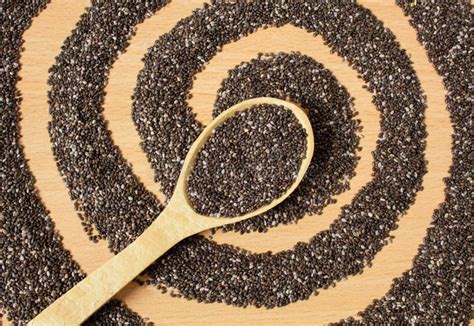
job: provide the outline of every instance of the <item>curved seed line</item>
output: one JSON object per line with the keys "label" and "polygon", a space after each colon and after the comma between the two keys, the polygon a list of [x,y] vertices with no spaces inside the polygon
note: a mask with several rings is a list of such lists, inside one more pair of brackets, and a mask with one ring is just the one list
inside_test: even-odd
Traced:
{"label": "curved seed line", "polygon": [[[23,118],[19,123],[22,130],[22,141],[25,145],[25,155],[36,181],[36,187],[39,189],[42,201],[50,212],[49,214],[63,240],[64,246],[70,250],[74,258],[86,274],[95,270],[112,256],[104,240],[95,245],[84,232],[76,232],[82,228],[73,204],[70,199],[67,189],[57,168],[52,151],[50,150],[51,144],[47,128],[50,117],[48,112],[47,83],[49,67],[53,64],[55,57],[60,50],[64,39],[68,36],[78,20],[89,4],[89,0],[85,0],[80,4],[66,6],[58,2],[53,2],[35,19],[32,25],[24,34],[25,44],[21,59],[22,67],[20,74],[22,78],[17,85],[22,94],[21,112]],[[52,29],[56,31],[54,37],[43,31]],[[57,19],[60,15],[64,19]],[[36,87],[27,87],[34,84]]]}
{"label": "curved seed line", "polygon": [[[469,74],[472,63],[472,49],[470,35],[474,18],[471,5],[468,1],[452,3],[431,2],[419,7],[408,1],[398,0],[397,3],[411,19],[410,24],[416,29],[418,40],[424,45],[429,57],[439,75],[443,77],[444,85],[447,91],[446,98],[447,110],[453,123],[452,142],[453,161],[449,170],[450,176],[444,179],[446,185],[444,201],[434,213],[431,226],[413,261],[413,266],[393,282],[390,291],[359,314],[364,324],[375,324],[388,320],[395,320],[399,323],[422,324],[468,324],[472,316],[472,264],[471,260],[472,220],[472,207],[470,198],[472,193],[472,131],[472,104],[473,92],[470,88],[473,80]],[[440,160],[446,161],[446,156],[439,156]],[[449,148],[449,144],[444,144],[444,148]],[[352,325],[353,319],[348,320]]]}
{"label": "curved seed line", "polygon": [[[106,237],[109,241],[109,247],[115,252],[120,251],[138,236],[156,217],[162,211],[162,206],[155,196],[146,190],[143,185],[133,174],[129,163],[124,161],[119,150],[113,143],[101,114],[104,91],[110,66],[121,51],[127,47],[129,38],[134,34],[134,26],[142,21],[151,13],[160,9],[167,1],[159,0],[139,6],[133,3],[108,2],[94,4],[81,19],[69,38],[65,42],[63,50],[56,59],[56,64],[51,67],[49,81],[51,88],[49,93],[51,120],[49,130],[58,167],[64,176],[72,198],[80,212],[87,232],[92,236],[92,226],[96,227],[100,238]],[[107,24],[111,19],[115,19],[112,24]],[[75,51],[82,48],[83,52]]]}
{"label": "curved seed line", "polygon": [[153,15],[137,25],[136,34],[131,37],[130,43],[125,52],[121,53],[111,67],[107,84],[105,88],[106,95],[104,99],[102,115],[107,122],[115,145],[119,148],[124,158],[133,168],[133,172],[149,191],[153,193],[163,203],[166,199],[161,191],[159,183],[154,180],[154,173],[149,164],[146,155],[141,149],[139,145],[141,141],[132,119],[123,119],[123,112],[129,112],[132,105],[132,97],[138,73],[143,66],[142,57],[149,47],[150,43],[158,37],[167,32],[178,22],[181,16],[189,15],[196,7],[203,4],[199,1],[179,1],[172,1]]}

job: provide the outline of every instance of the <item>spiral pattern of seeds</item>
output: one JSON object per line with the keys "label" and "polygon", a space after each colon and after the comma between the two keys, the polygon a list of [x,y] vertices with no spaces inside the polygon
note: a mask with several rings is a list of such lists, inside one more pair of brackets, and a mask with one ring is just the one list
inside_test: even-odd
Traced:
{"label": "spiral pattern of seeds", "polygon": [[[193,15],[180,21],[170,32],[162,36],[145,56],[145,69],[140,73],[134,99],[133,112],[146,151],[152,162],[159,161],[164,170],[159,170],[157,176],[168,175],[167,179],[176,178],[187,150],[202,129],[187,104],[193,77],[224,44],[255,31],[259,27],[271,24],[279,26],[289,22],[313,32],[320,33],[333,50],[344,56],[359,72],[375,95],[374,102],[382,114],[381,127],[378,145],[374,153],[374,179],[364,186],[329,229],[318,234],[308,244],[299,244],[293,249],[273,255],[259,255],[220,245],[198,237],[184,242],[172,250],[148,271],[151,282],[174,287],[187,297],[209,302],[219,301],[242,306],[250,304],[269,307],[282,306],[308,297],[318,289],[326,287],[347,276],[360,273],[389,239],[389,232],[396,228],[396,220],[408,209],[421,185],[422,176],[425,172],[424,150],[425,126],[423,122],[425,104],[417,78],[408,57],[395,41],[393,36],[370,12],[355,4],[337,5],[248,3],[244,4],[217,4],[195,11]],[[158,201],[129,172],[129,168],[113,146],[100,113],[101,93],[94,91],[105,83],[95,75],[102,70],[103,77],[116,54],[109,43],[91,46],[90,41],[97,25],[82,29],[80,23],[52,69],[50,100],[53,120],[50,129],[59,166],[79,206],[116,251],[127,245],[139,231],[145,228],[160,208]],[[249,71],[248,79],[255,79],[251,87],[240,89],[238,100],[246,99],[252,88],[274,96],[272,89],[257,86],[259,78]],[[298,100],[302,92],[288,83],[289,97],[311,113],[310,101]],[[356,45],[352,29],[342,27],[353,24],[351,17],[358,17]],[[82,61],[76,48],[88,48],[91,54]],[[290,200],[289,204],[301,217],[306,210]],[[283,74],[273,89],[286,89]],[[294,201],[308,202],[305,197],[312,192],[301,192]],[[226,90],[230,92],[238,87],[228,81]],[[374,44],[361,53],[360,44]],[[201,257],[219,263],[211,267]],[[309,83],[295,75],[294,82]],[[76,79],[91,76],[85,84]],[[111,42],[121,42],[120,38],[107,38]],[[384,76],[379,73],[379,66],[385,67]],[[89,156],[94,158],[94,164],[88,164]],[[130,228],[124,219],[132,219]],[[120,29],[121,24],[114,24],[114,29]],[[72,119],[76,124],[64,123]],[[295,275],[290,281],[287,275]]]}
{"label": "spiral pattern of seeds", "polygon": [[[193,76],[222,44],[252,32],[260,25],[280,25],[289,22],[322,35],[327,43],[357,69],[374,95],[374,101],[382,115],[380,138],[374,157],[374,179],[355,198],[328,230],[317,235],[307,244],[300,244],[283,253],[256,255],[228,246],[220,246],[206,239],[195,237],[182,244],[149,270],[152,283],[174,286],[186,297],[204,301],[223,301],[234,305],[279,306],[308,297],[311,292],[345,276],[362,271],[387,240],[389,230],[396,228],[396,221],[408,208],[420,186],[425,169],[423,154],[425,134],[423,120],[424,102],[416,76],[404,51],[399,48],[392,34],[364,8],[352,3],[326,5],[283,2],[279,4],[214,4],[196,12],[160,40],[147,56],[145,68],[140,77],[134,104],[134,119],[144,140],[144,148],[167,194],[171,193],[183,156],[201,128],[185,104]],[[115,3],[96,1],[81,20],[52,71],[51,111],[54,118],[50,129],[58,163],[89,231],[93,224],[100,236],[108,239],[112,250],[119,251],[143,230],[161,209],[161,205],[137,180],[110,139],[100,114],[103,89],[109,68],[119,51],[123,51],[135,25],[164,5],[157,0],[135,5],[125,0]],[[468,37],[472,22],[469,2],[444,3],[428,2],[422,6],[410,1],[398,1],[405,11],[413,17],[413,23],[448,91],[447,104],[454,124],[453,147],[453,163],[447,185],[446,200],[434,216],[433,224],[411,270],[397,280],[389,293],[360,314],[366,322],[394,321],[404,323],[454,323],[467,322],[470,314],[469,265],[469,221],[470,163],[469,102],[472,98],[468,77],[470,49]],[[12,192],[23,191],[20,185],[10,182],[2,174],[2,218],[15,223],[19,220],[17,211],[11,209],[18,197],[5,198],[7,186],[13,185]],[[221,110],[226,108],[227,93],[235,89],[234,101],[254,96],[248,86],[226,82],[216,107]],[[283,97],[293,91],[293,100],[304,96],[298,87],[281,83],[276,89],[257,88],[259,94]],[[17,321],[32,315],[18,315],[14,299],[30,285],[25,281],[8,287],[13,300],[3,304]],[[1,97],[15,99],[3,102],[16,107],[9,111],[17,114],[18,95],[11,92],[16,82],[16,73],[6,75],[10,88],[1,88]],[[175,142],[174,153],[158,146],[158,151],[169,160],[158,161],[151,151],[159,135]],[[5,37],[14,54],[8,64],[16,70],[21,33]],[[18,163],[7,160],[4,166],[13,171],[15,165],[25,170],[26,164],[19,148],[5,153],[15,153]],[[251,224],[229,227],[244,232],[276,226],[280,215],[275,214],[276,222],[268,225]],[[179,62],[168,45],[180,49],[193,49],[189,62]],[[204,34],[184,38],[178,33],[188,23]],[[222,259],[233,264],[210,266],[194,255],[207,255],[210,261]],[[237,277],[245,278],[246,288],[235,288],[224,281]],[[258,278],[259,270],[274,272],[276,283]],[[162,76],[177,73],[177,83],[163,84]],[[114,215],[117,211],[121,213],[112,225],[101,219],[104,214]],[[293,216],[302,217],[308,208],[294,204]],[[17,129],[1,128],[5,135],[18,139]],[[12,237],[14,250],[30,250]],[[37,12],[32,4],[25,13],[26,21]],[[153,105],[139,108],[139,104],[160,103],[158,113],[153,111]],[[160,130],[160,121],[170,121],[170,130]],[[139,214],[127,215],[127,207],[131,204]],[[43,214],[33,211],[29,213],[49,220],[42,206]],[[14,116],[4,124],[14,126],[18,118]],[[30,180],[25,194],[35,194]],[[31,237],[36,240],[45,234],[32,232]],[[56,294],[44,295],[44,300],[53,300]],[[88,132],[97,137],[91,145]],[[220,24],[236,28],[229,32]],[[152,73],[160,65],[160,76]],[[8,279],[22,279],[16,273]],[[48,221],[47,233],[54,232]],[[104,182],[104,192],[96,186]],[[101,44],[95,44],[96,39],[106,40]],[[155,86],[148,94],[146,86]],[[254,62],[273,61],[260,58]],[[184,48],[177,46],[184,39]],[[78,271],[73,265],[68,271]],[[6,268],[13,267],[7,260]],[[157,116],[146,118],[152,112]],[[6,11],[13,18],[14,12]]]}

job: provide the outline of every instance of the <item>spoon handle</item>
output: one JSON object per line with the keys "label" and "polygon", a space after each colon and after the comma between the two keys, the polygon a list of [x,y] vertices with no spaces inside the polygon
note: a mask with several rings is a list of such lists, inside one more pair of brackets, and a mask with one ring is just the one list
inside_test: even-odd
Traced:
{"label": "spoon handle", "polygon": [[133,242],[127,247],[81,281],[50,305],[31,321],[28,325],[79,325],[97,310],[159,257],[181,240],[192,234],[189,227],[187,215],[172,209],[169,204],[156,220]]}

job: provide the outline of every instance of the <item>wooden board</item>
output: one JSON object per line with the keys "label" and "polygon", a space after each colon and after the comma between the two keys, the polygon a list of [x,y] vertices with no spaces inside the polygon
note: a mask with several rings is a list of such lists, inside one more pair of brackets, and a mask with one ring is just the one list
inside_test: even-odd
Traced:
{"label": "wooden board", "polygon": [[[141,287],[131,284],[118,294],[118,298],[122,299],[134,310],[158,324],[229,324],[238,323],[258,324],[323,324],[357,314],[375,299],[383,296],[389,289],[393,279],[409,268],[428,227],[433,211],[443,200],[443,181],[451,161],[450,140],[451,126],[444,102],[445,91],[441,79],[428,61],[425,50],[417,41],[415,32],[393,1],[367,1],[360,1],[390,28],[411,57],[428,100],[426,119],[428,132],[426,157],[429,163],[423,186],[425,190],[419,193],[415,203],[399,223],[400,227],[393,233],[395,240],[377,255],[371,268],[366,268],[363,274],[352,277],[310,299],[272,310],[249,308],[243,309],[221,304],[204,304],[171,297],[167,294],[162,294],[153,287]],[[351,189],[336,197],[338,202],[325,208],[322,216],[308,216],[295,225],[281,226],[263,234],[256,233],[241,235],[233,233],[217,234],[213,238],[220,243],[231,243],[256,252],[277,251],[291,248],[297,241],[305,241],[328,226],[338,215],[341,206],[350,202],[356,192],[371,179],[372,155],[379,128],[379,115],[371,101],[372,95],[362,87],[363,83],[352,69],[335,54],[331,54],[320,38],[288,25],[278,29],[268,28],[226,46],[197,77],[192,90],[193,97],[190,103],[201,121],[208,124],[217,89],[229,70],[242,61],[256,57],[258,52],[299,51],[314,58],[329,68],[354,98],[364,128],[363,132],[361,158],[356,170],[357,175],[351,181]],[[112,256],[103,240],[97,244],[90,242],[82,229],[66,187],[56,168],[46,127],[49,119],[47,100],[47,72],[65,39],[70,33],[89,2],[85,0],[53,0],[24,34],[25,50],[21,57],[22,68],[20,72],[22,79],[18,86],[23,95],[21,114],[22,139],[31,170],[36,178],[40,195],[64,240],[65,247],[70,250],[85,272],[91,272]],[[111,71],[107,91],[104,114],[114,141],[128,161],[132,163],[134,172],[148,189],[162,198],[157,184],[153,182],[152,170],[139,146],[140,141],[131,118],[131,97],[136,81],[136,77],[143,64],[141,60],[146,51],[160,35],[170,30],[179,19],[189,15],[193,9],[202,6],[202,1],[175,0],[139,26],[126,53],[119,56]]]}

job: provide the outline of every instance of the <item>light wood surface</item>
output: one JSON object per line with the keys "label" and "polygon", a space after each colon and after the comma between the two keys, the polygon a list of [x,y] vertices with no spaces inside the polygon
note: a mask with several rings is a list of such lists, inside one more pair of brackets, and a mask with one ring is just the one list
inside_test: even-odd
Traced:
{"label": "light wood surface", "polygon": [[[279,99],[267,97],[260,97],[251,99],[238,103],[219,114],[201,133],[193,143],[187,154],[173,194],[166,206],[157,219],[136,239],[124,249],[91,273],[40,313],[28,325],[33,326],[68,325],[78,325],[82,323],[143,271],[172,247],[182,240],[192,235],[224,225],[236,223],[264,213],[281,203],[296,189],[304,177],[312,159],[314,148],[314,138],[311,123],[304,110],[292,103]],[[199,153],[216,128],[235,115],[257,105],[263,104],[283,106],[292,111],[306,133],[306,152],[293,183],[281,196],[276,198],[269,203],[238,217],[213,217],[200,214],[193,207],[192,203],[187,194],[187,181],[192,172]]]}
{"label": "light wood surface", "polygon": [[[221,304],[202,304],[162,294],[153,287],[140,287],[131,283],[117,295],[134,310],[158,324],[234,324],[238,323],[257,324],[323,324],[356,315],[375,299],[383,296],[389,289],[393,279],[409,268],[429,225],[433,211],[443,199],[444,178],[451,163],[451,126],[444,102],[445,91],[441,79],[428,61],[425,50],[416,39],[416,33],[393,1],[359,1],[374,13],[392,31],[411,57],[427,99],[426,123],[428,132],[426,158],[429,162],[423,185],[425,190],[419,193],[415,203],[399,223],[399,228],[391,234],[396,238],[377,255],[371,268],[366,268],[363,274],[352,277],[308,300],[295,303],[285,307],[269,310],[250,307],[243,309]],[[371,94],[362,88],[363,82],[357,78],[357,73],[324,45],[321,38],[288,25],[278,29],[274,28],[259,31],[237,42],[225,46],[224,51],[217,54],[203,72],[199,73],[192,89],[193,97],[190,102],[200,120],[207,124],[211,119],[212,106],[220,83],[227,75],[227,71],[242,61],[256,57],[258,52],[299,51],[314,58],[329,68],[355,99],[355,105],[363,124],[361,160],[356,169],[357,174],[351,181],[351,189],[335,198],[339,201],[325,208],[322,216],[307,216],[297,224],[275,228],[264,234],[254,233],[243,235],[232,233],[217,233],[213,238],[220,243],[231,243],[256,252],[277,251],[290,248],[299,241],[305,241],[328,226],[339,214],[341,206],[350,202],[356,192],[371,179],[372,151],[375,147],[379,125],[379,115],[371,101]],[[89,241],[82,229],[65,186],[56,168],[46,127],[49,119],[47,100],[47,70],[53,63],[63,41],[70,33],[89,1],[85,0],[53,0],[42,14],[34,19],[31,28],[25,32],[25,51],[22,56],[21,81],[18,86],[24,96],[21,108],[22,139],[30,167],[37,180],[37,188],[59,231],[64,237],[65,247],[70,250],[85,272],[89,273],[112,257],[104,241],[95,244]],[[133,166],[133,171],[150,191],[159,194],[159,185],[153,182],[153,173],[139,145],[140,140],[131,118],[131,99],[138,72],[143,66],[142,57],[158,37],[174,26],[179,19],[189,15],[193,9],[202,6],[202,1],[176,0],[138,26],[137,33],[132,39],[126,53],[120,55],[110,73],[104,112],[115,143],[121,149],[124,156]]]}

